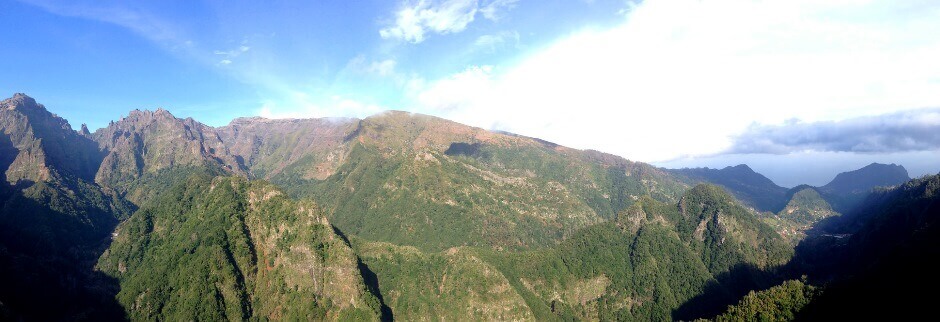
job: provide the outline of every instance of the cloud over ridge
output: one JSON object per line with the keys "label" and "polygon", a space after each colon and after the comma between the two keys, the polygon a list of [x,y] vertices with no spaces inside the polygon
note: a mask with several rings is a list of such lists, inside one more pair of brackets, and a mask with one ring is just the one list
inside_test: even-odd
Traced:
{"label": "cloud over ridge", "polygon": [[731,148],[727,153],[753,153],[786,154],[794,152],[811,151],[872,153],[883,153],[924,151],[940,149],[940,108],[912,110],[873,116],[858,117],[839,121],[804,122],[796,120],[789,121],[782,125],[752,125],[743,133],[735,137]]}

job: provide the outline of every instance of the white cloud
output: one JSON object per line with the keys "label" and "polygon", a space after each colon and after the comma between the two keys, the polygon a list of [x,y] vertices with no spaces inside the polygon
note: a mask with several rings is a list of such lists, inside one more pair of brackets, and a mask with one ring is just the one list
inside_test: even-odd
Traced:
{"label": "white cloud", "polygon": [[[430,87],[424,88],[417,95],[417,102],[423,106],[429,108],[436,114],[444,113],[450,115],[457,113],[467,113],[472,114],[476,108],[486,104],[486,100],[490,98],[496,90],[493,86],[497,85],[492,78],[493,67],[489,66],[472,67],[451,77],[434,82]],[[468,116],[462,114],[461,118]]]}
{"label": "white cloud", "polygon": [[505,31],[500,33],[484,35],[477,38],[473,45],[476,47],[491,53],[495,52],[502,47],[510,44],[513,46],[518,46],[520,36],[518,32],[514,31]]}
{"label": "white cloud", "polygon": [[479,9],[484,18],[491,20],[498,20],[502,11],[504,10],[512,9],[515,5],[518,0],[494,0],[484,5]]}
{"label": "white cloud", "polygon": [[940,8],[927,2],[916,4],[887,1],[814,1],[808,0],[766,1],[665,1],[649,0],[632,8],[623,24],[610,30],[586,30],[562,39],[513,66],[493,69],[471,68],[452,77],[426,83],[412,95],[421,110],[478,126],[495,127],[576,147],[599,149],[643,161],[667,160],[686,154],[697,155],[712,154],[728,149],[733,136],[746,130],[751,123],[778,124],[795,117],[808,122],[842,119],[940,105],[940,35]]}
{"label": "white cloud", "polygon": [[233,64],[234,59],[248,52],[252,48],[244,44],[248,42],[244,40],[242,45],[237,48],[229,50],[217,50],[213,51],[213,55],[225,57],[221,60],[216,64],[220,66],[225,66]]}
{"label": "white cloud", "polygon": [[504,9],[511,9],[516,0],[496,0],[482,3],[478,0],[420,0],[412,3],[407,3],[395,13],[395,21],[393,25],[380,29],[379,34],[383,39],[399,39],[414,43],[419,43],[425,40],[427,33],[432,32],[440,34],[458,33],[466,29],[469,24],[473,22],[479,12],[485,19],[496,20],[500,11]]}
{"label": "white cloud", "polygon": [[61,2],[46,0],[18,0],[24,3],[40,8],[52,14],[69,17],[76,17],[109,23],[126,28],[150,40],[164,45],[173,46],[187,43],[183,40],[180,40],[182,32],[178,27],[144,11],[114,4],[95,1],[77,1]]}

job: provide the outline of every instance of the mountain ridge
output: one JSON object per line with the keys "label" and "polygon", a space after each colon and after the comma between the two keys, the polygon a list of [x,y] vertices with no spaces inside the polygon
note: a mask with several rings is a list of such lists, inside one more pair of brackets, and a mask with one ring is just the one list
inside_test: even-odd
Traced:
{"label": "mountain ridge", "polygon": [[[806,186],[784,189],[746,165],[714,169],[664,169],[599,151],[573,149],[539,139],[482,129],[427,115],[392,110],[364,118],[270,119],[255,117],[234,119],[225,126],[212,127],[189,118],[178,118],[165,109],[135,111],[90,134],[85,125],[78,131],[27,96],[20,93],[0,107],[0,171],[4,169],[0,192],[0,315],[48,320],[88,317],[107,320],[189,319],[429,319],[438,316],[528,320],[691,319],[718,315],[723,308],[743,297],[733,314],[755,314],[755,305],[774,300],[775,310],[792,316],[818,299],[814,286],[792,281],[794,272],[811,272],[814,284],[818,273],[791,260],[795,248],[841,237],[827,236],[827,224],[847,230],[896,225],[892,218],[907,215],[908,203],[879,204],[897,197],[896,188],[872,188],[863,180],[879,171],[850,171],[836,178],[863,188],[835,189]],[[843,217],[835,210],[867,195],[861,207]],[[43,311],[42,294],[50,294],[62,304]],[[937,186],[935,180],[910,185]],[[896,207],[900,214],[878,215]],[[822,233],[806,234],[816,225]],[[790,307],[787,298],[800,300]]]}

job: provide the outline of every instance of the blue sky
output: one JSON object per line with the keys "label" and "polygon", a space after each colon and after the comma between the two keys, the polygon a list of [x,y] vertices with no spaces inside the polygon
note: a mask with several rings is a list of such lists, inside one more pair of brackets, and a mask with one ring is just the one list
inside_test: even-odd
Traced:
{"label": "blue sky", "polygon": [[[0,54],[1,67],[4,75],[18,75],[0,80],[0,89],[29,93],[74,123],[88,123],[94,130],[133,108],[165,107],[179,116],[191,116],[211,125],[225,125],[232,117],[256,115],[264,107],[274,115],[321,116],[350,115],[363,117],[382,109],[411,109],[401,95],[410,80],[443,78],[472,66],[493,65],[520,59],[523,55],[577,29],[610,26],[623,18],[616,13],[628,5],[619,1],[598,1],[573,5],[568,1],[450,1],[455,12],[434,13],[414,31],[397,36],[381,34],[399,30],[399,12],[412,8],[433,12],[449,2],[339,1],[173,1],[130,2],[122,1],[4,1],[0,2],[0,33],[7,49]],[[311,105],[323,106],[315,114],[303,109]]]}
{"label": "blue sky", "polygon": [[0,93],[25,92],[74,124],[98,128],[134,109],[166,108],[179,117],[191,117],[215,127],[240,116],[290,117],[367,116],[390,108],[430,114],[485,128],[510,131],[585,149],[595,149],[664,166],[723,166],[746,162],[782,185],[823,184],[836,173],[876,161],[902,163],[915,175],[940,172],[940,125],[940,11],[937,1],[685,0],[569,0],[265,1],[94,1],[0,0]]}

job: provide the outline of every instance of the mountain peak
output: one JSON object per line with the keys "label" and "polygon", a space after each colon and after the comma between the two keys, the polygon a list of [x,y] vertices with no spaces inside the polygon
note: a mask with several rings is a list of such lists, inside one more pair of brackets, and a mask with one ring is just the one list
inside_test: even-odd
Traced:
{"label": "mountain peak", "polygon": [[42,105],[37,103],[34,99],[22,93],[15,93],[12,97],[4,100],[0,104],[3,108],[11,110],[28,108],[31,109],[39,109],[46,110]]}
{"label": "mountain peak", "polygon": [[228,126],[245,125],[255,124],[260,123],[266,123],[272,120],[270,119],[259,116],[253,116],[249,117],[240,117],[236,118],[229,122]]}
{"label": "mountain peak", "polygon": [[731,170],[741,172],[746,172],[757,173],[751,168],[745,164],[738,164],[740,165],[733,166],[729,166],[723,169],[724,170],[726,171]]}
{"label": "mountain peak", "polygon": [[857,170],[840,173],[829,183],[821,188],[830,191],[844,193],[865,192],[875,187],[882,186],[893,186],[910,180],[909,174],[903,166],[895,164],[872,163]]}
{"label": "mountain peak", "polygon": [[173,114],[163,108],[159,108],[155,110],[156,111],[135,109],[129,113],[126,119],[131,119],[129,118],[137,119],[160,118],[176,118]]}

